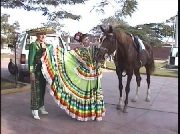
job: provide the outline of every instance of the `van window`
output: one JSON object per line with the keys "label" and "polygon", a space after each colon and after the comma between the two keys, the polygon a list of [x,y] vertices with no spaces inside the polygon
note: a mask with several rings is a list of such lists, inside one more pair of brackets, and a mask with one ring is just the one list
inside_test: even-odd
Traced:
{"label": "van window", "polygon": [[[47,44],[51,44],[55,46],[59,46],[58,45],[62,47],[63,47],[62,41],[61,41],[60,37],[56,36],[54,36],[46,35],[45,40],[45,41]],[[25,49],[28,50],[29,50],[29,45],[36,40],[36,36],[28,36],[26,42],[26,44]]]}
{"label": "van window", "polygon": [[46,36],[45,41],[47,44],[51,44],[55,46],[61,46],[62,47],[63,46],[61,41],[60,37],[56,36]]}
{"label": "van window", "polygon": [[25,50],[29,50],[29,45],[36,40],[36,36],[29,36],[28,34],[26,41]]}
{"label": "van window", "polygon": [[24,35],[26,34],[18,34],[18,39],[16,43],[16,48],[20,48],[23,44],[22,41],[23,43]]}

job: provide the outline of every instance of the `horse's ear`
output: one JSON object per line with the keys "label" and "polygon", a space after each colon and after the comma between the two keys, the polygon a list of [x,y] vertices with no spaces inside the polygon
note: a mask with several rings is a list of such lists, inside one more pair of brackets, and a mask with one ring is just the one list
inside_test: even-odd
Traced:
{"label": "horse's ear", "polygon": [[101,31],[104,32],[105,32],[105,31],[101,25],[100,27]]}
{"label": "horse's ear", "polygon": [[109,28],[109,32],[112,33],[113,32],[113,28],[110,24]]}

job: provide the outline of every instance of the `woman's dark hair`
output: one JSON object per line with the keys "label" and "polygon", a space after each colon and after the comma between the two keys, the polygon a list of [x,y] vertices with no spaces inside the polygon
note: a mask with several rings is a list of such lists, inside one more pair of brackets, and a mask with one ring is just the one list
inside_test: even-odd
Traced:
{"label": "woman's dark hair", "polygon": [[79,41],[77,42],[82,42],[82,40],[88,36],[87,34],[83,34],[80,32],[76,33],[74,36],[74,40]]}

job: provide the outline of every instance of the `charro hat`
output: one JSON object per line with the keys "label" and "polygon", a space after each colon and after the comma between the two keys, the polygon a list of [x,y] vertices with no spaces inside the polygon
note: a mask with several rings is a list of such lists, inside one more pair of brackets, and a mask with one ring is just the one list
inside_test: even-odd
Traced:
{"label": "charro hat", "polygon": [[30,35],[34,35],[42,33],[43,34],[54,34],[55,32],[55,30],[53,28],[49,27],[40,27],[42,28],[37,28],[26,31],[26,33],[28,33]]}

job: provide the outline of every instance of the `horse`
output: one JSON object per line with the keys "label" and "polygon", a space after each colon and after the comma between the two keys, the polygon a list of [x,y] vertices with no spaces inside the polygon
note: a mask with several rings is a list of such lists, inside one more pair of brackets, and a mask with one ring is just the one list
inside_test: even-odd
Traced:
{"label": "horse", "polygon": [[[118,77],[119,83],[119,90],[120,94],[119,101],[117,105],[117,110],[123,110],[124,113],[129,112],[127,111],[128,103],[128,95],[130,91],[130,85],[133,74],[136,76],[136,80],[137,84],[136,93],[135,97],[132,100],[132,102],[136,102],[138,98],[138,90],[140,86],[141,79],[140,72],[139,73],[140,68],[144,66],[146,70],[147,80],[146,78],[147,84],[147,95],[145,100],[150,103],[150,75],[155,71],[155,67],[153,53],[152,48],[150,44],[146,42],[141,40],[144,45],[144,49],[142,49],[139,53],[136,46],[136,44],[132,35],[124,32],[120,30],[117,30],[113,29],[111,25],[110,25],[108,29],[103,29],[100,25],[101,32],[102,30],[103,34],[100,40],[100,45],[95,57],[97,65],[101,64],[105,61],[106,57],[116,52],[115,54],[114,61],[116,68],[116,73]],[[127,77],[126,88],[125,86],[126,97],[124,103],[124,109],[123,106],[123,99],[122,92],[123,88],[122,79],[124,72],[126,73]],[[138,61],[138,54],[139,56],[140,61]]]}

